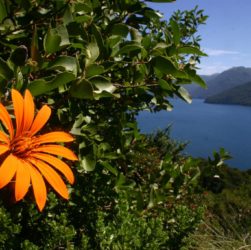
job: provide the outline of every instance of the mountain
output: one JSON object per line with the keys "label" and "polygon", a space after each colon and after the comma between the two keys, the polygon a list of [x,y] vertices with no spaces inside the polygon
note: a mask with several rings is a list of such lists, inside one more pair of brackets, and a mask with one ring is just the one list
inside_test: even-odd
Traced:
{"label": "mountain", "polygon": [[[185,87],[194,98],[193,92],[194,93],[195,93],[200,89],[206,91],[206,90],[201,88],[198,84],[194,83],[186,85],[185,86]],[[200,75],[200,76],[206,83],[211,80],[215,78],[219,73],[214,73],[216,74],[208,75]]]}
{"label": "mountain", "polygon": [[241,85],[222,92],[216,95],[211,96],[205,99],[205,102],[208,103],[227,104],[246,105],[251,106],[251,81],[247,83]]}
{"label": "mountain", "polygon": [[241,67],[234,67],[230,69],[223,72],[219,74],[208,76],[207,75],[204,79],[206,82],[208,87],[207,89],[203,89],[199,86],[188,88],[188,90],[194,99],[195,98],[200,98],[204,99],[221,93],[222,92],[240,85],[248,82],[251,81],[251,68]]}

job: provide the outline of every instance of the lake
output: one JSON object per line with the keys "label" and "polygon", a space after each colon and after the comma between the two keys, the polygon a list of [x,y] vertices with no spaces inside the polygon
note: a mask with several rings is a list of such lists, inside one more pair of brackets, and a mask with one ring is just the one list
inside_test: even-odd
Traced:
{"label": "lake", "polygon": [[179,100],[174,100],[170,101],[174,106],[173,111],[162,111],[154,114],[146,111],[140,113],[138,120],[141,132],[148,133],[155,131],[158,129],[163,129],[172,123],[171,134],[171,138],[183,141],[187,141],[190,142],[184,152],[195,157],[205,157],[212,156],[213,151],[217,151],[223,146],[231,155],[234,158],[225,162],[229,165],[241,169],[247,169],[251,168],[251,107],[235,105],[229,105],[207,104],[202,99],[194,99],[191,105]]}

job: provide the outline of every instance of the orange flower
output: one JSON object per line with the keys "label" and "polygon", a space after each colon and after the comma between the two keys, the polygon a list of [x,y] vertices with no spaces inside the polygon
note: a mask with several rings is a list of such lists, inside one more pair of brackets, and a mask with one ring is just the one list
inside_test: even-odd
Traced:
{"label": "orange flower", "polygon": [[60,145],[54,144],[56,142],[68,142],[73,141],[73,137],[69,134],[64,132],[52,132],[41,135],[36,135],[47,122],[51,114],[51,109],[46,104],[41,108],[35,117],[34,113],[35,109],[33,99],[30,92],[26,89],[24,97],[17,91],[13,89],[11,93],[14,109],[14,113],[16,120],[16,127],[15,131],[9,114],[4,106],[0,102],[0,121],[9,132],[9,136],[0,130],[0,155],[5,156],[0,168],[0,189],[4,187],[13,180],[15,184],[15,200],[18,201],[25,197],[31,184],[35,199],[39,210],[42,211],[46,202],[47,193],[44,178],[58,194],[68,200],[68,192],[67,187],[58,173],[59,171],[72,185],[74,181],[74,176],[69,166],[54,155],[59,156],[74,161],[78,160],[75,154],[70,150]]}

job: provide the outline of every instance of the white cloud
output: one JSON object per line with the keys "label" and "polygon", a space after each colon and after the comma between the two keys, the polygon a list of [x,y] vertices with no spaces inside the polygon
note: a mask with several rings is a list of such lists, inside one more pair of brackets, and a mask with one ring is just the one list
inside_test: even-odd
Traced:
{"label": "white cloud", "polygon": [[208,53],[208,56],[216,56],[231,55],[238,55],[241,53],[237,51],[226,50],[216,49],[205,48],[204,50],[207,55]]}
{"label": "white cloud", "polygon": [[200,68],[201,67],[198,71],[199,74],[202,75],[209,75],[217,73],[220,73],[230,68],[231,67],[228,67],[224,65],[214,64],[215,65],[206,66],[202,66],[201,64]]}

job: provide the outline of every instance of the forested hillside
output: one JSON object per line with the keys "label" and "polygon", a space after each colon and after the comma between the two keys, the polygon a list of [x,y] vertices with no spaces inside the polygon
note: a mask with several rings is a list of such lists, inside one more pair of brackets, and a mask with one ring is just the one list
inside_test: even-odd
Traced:
{"label": "forested hillside", "polygon": [[226,104],[243,105],[250,106],[251,104],[251,82],[249,82],[222,92],[219,94],[211,96],[205,99],[205,102],[210,103]]}
{"label": "forested hillside", "polygon": [[251,81],[251,68],[239,67],[235,67],[216,75],[209,76],[206,78],[204,78],[207,84],[207,89],[203,89],[196,87],[192,89],[191,90],[190,88],[192,97],[196,98],[200,98],[204,99],[221,93],[235,87]]}

